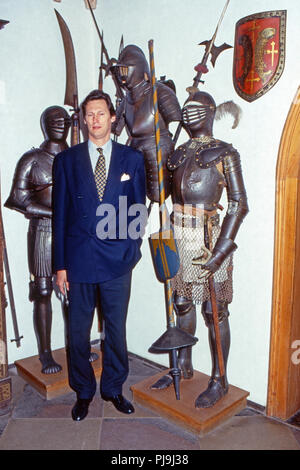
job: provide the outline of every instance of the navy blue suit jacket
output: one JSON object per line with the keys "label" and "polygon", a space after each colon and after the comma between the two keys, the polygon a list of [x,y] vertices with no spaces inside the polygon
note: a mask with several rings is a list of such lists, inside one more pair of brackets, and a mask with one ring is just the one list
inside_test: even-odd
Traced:
{"label": "navy blue suit jacket", "polygon": [[[53,180],[54,184],[53,193],[53,266],[54,272],[63,269],[67,270],[68,281],[80,283],[93,283],[104,282],[121,276],[130,271],[141,257],[140,249],[141,239],[119,238],[119,196],[126,196],[128,209],[132,204],[145,204],[145,175],[143,154],[127,146],[113,142],[111,158],[102,204],[110,204],[115,208],[116,218],[116,239],[99,239],[96,231],[98,222],[102,219],[95,214],[100,203],[98,197],[88,150],[88,143],[84,142],[62,152],[55,157],[53,168]],[[128,224],[133,219],[128,216]]]}

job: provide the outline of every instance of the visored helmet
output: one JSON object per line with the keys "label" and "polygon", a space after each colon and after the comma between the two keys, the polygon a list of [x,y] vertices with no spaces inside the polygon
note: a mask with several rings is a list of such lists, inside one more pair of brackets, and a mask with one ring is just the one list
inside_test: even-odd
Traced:
{"label": "visored helmet", "polygon": [[66,140],[71,123],[71,120],[66,110],[59,106],[52,106],[45,109],[41,116],[41,126],[44,136],[49,139],[55,141],[64,141]]}
{"label": "visored helmet", "polygon": [[118,79],[122,85],[129,89],[131,89],[138,84],[145,80],[145,75],[150,76],[149,66],[145,56],[142,50],[138,46],[132,45],[127,45],[122,51],[119,56],[118,61],[116,65],[117,75]]}
{"label": "visored helmet", "polygon": [[212,128],[213,123],[216,111],[216,104],[212,96],[205,92],[198,91],[191,95],[184,106],[182,112],[183,121],[184,125],[188,130],[197,129],[201,127]]}

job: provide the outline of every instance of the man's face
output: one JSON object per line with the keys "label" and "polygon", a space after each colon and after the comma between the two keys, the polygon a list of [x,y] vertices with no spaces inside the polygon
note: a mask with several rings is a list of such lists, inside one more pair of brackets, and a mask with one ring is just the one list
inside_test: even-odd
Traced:
{"label": "man's face", "polygon": [[111,128],[112,123],[115,121],[115,116],[111,116],[109,109],[105,100],[100,99],[98,100],[93,100],[88,102],[86,106],[85,122],[87,126],[89,135],[89,139],[97,145],[101,146],[105,144],[110,138]]}

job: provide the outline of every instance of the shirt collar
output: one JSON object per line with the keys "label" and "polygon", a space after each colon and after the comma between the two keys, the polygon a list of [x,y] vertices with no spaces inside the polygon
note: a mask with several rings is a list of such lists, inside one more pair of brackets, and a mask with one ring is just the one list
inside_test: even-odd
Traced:
{"label": "shirt collar", "polygon": [[[93,142],[89,139],[88,142],[88,148],[90,157],[91,159],[93,169],[94,168],[97,162],[99,156],[99,152],[97,150],[98,146]],[[112,149],[112,141],[110,138],[101,148],[103,149],[103,153],[105,158],[106,166],[106,168],[109,168],[110,160]]]}
{"label": "shirt collar", "polygon": [[[111,153],[112,147],[112,140],[110,139],[102,146],[103,152],[103,153],[108,155]],[[95,153],[97,152],[97,148],[100,148],[96,144],[89,139],[88,142],[88,147],[90,152]]]}

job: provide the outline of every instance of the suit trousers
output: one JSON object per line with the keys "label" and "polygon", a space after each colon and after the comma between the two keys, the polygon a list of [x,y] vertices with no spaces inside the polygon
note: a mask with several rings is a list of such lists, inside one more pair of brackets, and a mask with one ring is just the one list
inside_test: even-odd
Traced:
{"label": "suit trousers", "polygon": [[122,393],[122,385],[126,381],[129,369],[128,364],[128,356],[126,338],[126,321],[131,285],[131,279],[132,271],[118,278],[97,284],[81,283],[69,283],[69,300],[67,349],[69,380],[70,386],[77,394],[77,398],[91,399],[94,395],[96,390],[96,382],[93,368],[90,362],[90,334],[93,321],[95,308],[97,304],[97,296],[100,295],[100,305],[105,327],[105,335],[103,353],[103,365],[100,384],[100,391],[101,395],[109,397]]}

